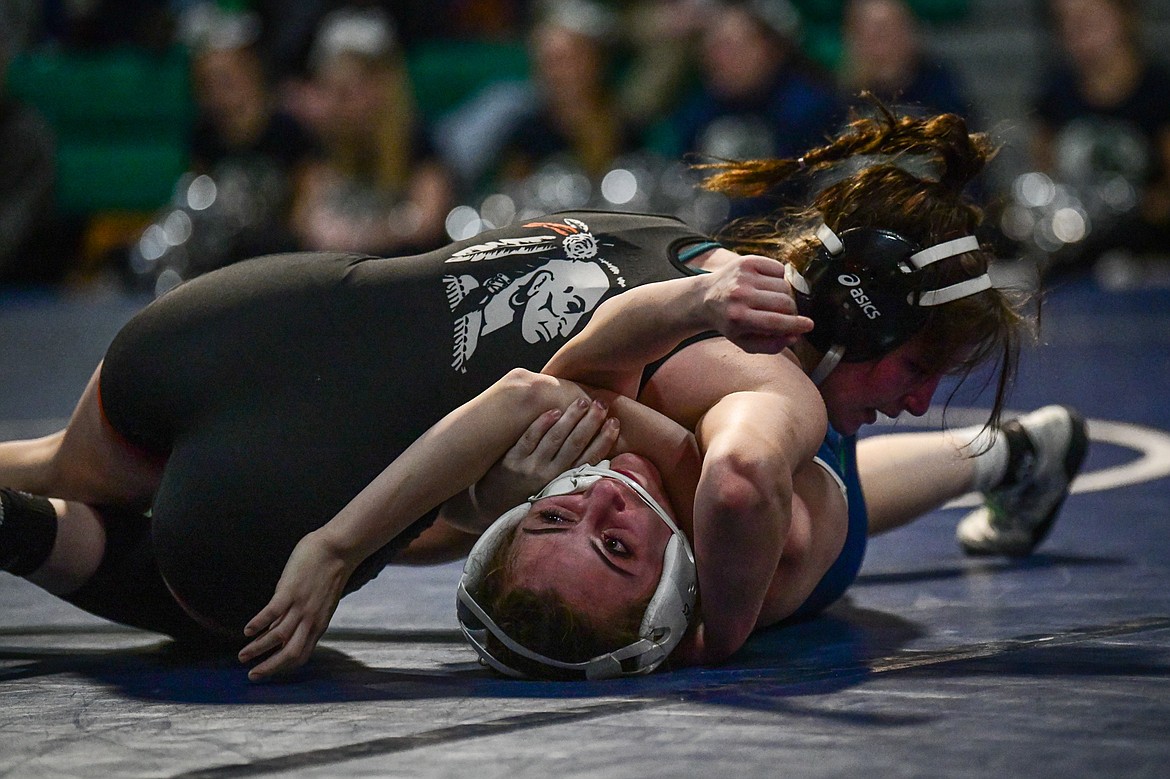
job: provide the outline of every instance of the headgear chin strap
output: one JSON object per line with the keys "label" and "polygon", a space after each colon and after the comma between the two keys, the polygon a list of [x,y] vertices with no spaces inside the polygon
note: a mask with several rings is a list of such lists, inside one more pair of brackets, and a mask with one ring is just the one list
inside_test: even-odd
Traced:
{"label": "headgear chin strap", "polygon": [[[697,591],[697,572],[691,547],[686,537],[666,512],[642,486],[624,474],[611,470],[607,459],[595,466],[585,465],[563,473],[525,503],[506,512],[488,528],[471,550],[457,589],[457,612],[462,632],[485,664],[506,675],[523,678],[525,674],[509,666],[491,653],[487,641],[489,633],[515,654],[548,667],[579,672],[589,680],[650,673],[661,664],[682,639],[693,616]],[[615,479],[630,487],[673,531],[666,547],[662,573],[658,586],[643,615],[638,640],[626,646],[582,662],[567,662],[550,658],[520,644],[505,633],[471,594],[478,590],[498,549],[510,540],[515,529],[528,514],[534,502],[549,497],[582,492],[601,478]]]}
{"label": "headgear chin strap", "polygon": [[811,318],[816,326],[805,338],[825,356],[810,376],[818,384],[842,361],[859,362],[880,358],[907,341],[922,328],[930,308],[982,292],[993,285],[987,272],[948,286],[927,288],[922,271],[936,262],[980,249],[978,239],[969,235],[923,249],[896,232],[871,228],[853,228],[838,234],[823,222],[815,233],[822,246],[803,274],[789,264],[784,275],[794,290],[800,313]]}

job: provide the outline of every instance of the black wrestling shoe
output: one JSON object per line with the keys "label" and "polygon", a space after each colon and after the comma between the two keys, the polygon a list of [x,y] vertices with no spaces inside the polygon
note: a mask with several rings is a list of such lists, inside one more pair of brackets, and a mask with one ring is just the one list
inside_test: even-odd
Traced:
{"label": "black wrestling shoe", "polygon": [[1004,424],[999,432],[1006,436],[1010,451],[1008,473],[1000,485],[983,493],[984,505],[962,519],[956,530],[956,539],[968,555],[1026,556],[1047,536],[1087,453],[1088,437],[1086,422],[1074,409],[1061,406],[1047,406]]}

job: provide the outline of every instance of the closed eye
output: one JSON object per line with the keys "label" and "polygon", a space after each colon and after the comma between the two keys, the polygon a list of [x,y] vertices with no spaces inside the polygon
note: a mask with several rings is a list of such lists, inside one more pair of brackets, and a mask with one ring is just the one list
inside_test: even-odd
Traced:
{"label": "closed eye", "polygon": [[538,517],[543,524],[565,524],[569,521],[565,516],[553,509],[545,509],[538,512]]}

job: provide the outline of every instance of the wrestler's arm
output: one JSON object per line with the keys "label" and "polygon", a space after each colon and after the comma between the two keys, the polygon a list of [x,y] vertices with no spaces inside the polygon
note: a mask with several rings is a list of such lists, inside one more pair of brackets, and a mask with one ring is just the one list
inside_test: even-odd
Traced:
{"label": "wrestler's arm", "polygon": [[635,396],[644,366],[670,353],[683,340],[706,331],[716,330],[748,353],[779,353],[813,328],[811,320],[797,314],[796,304],[779,261],[757,256],[740,256],[721,248],[713,251],[723,258],[716,271],[643,285],[617,295],[600,306],[585,328],[553,356],[542,372]]}
{"label": "wrestler's arm", "polygon": [[645,390],[645,401],[687,425],[692,418],[702,456],[702,468],[694,505],[694,541],[701,599],[700,622],[676,651],[676,660],[686,665],[721,662],[739,648],[756,626],[790,534],[794,499],[793,474],[811,460],[824,436],[827,420],[819,393],[792,359],[770,355],[747,355],[719,338],[688,346],[661,367]]}
{"label": "wrestler's arm", "polygon": [[636,394],[645,365],[668,354],[682,339],[713,329],[727,337],[699,342],[670,357],[637,398],[695,432],[702,452],[702,468],[694,503],[694,540],[700,587],[702,621],[676,652],[684,663],[717,663],[740,647],[757,622],[791,527],[794,472],[815,454],[827,426],[823,401],[793,358],[776,355],[813,326],[811,320],[799,315],[781,264],[772,259],[724,253],[713,273],[641,286],[612,298],[600,307],[587,326],[552,358],[543,371],[627,394]]}
{"label": "wrestler's arm", "polygon": [[[421,516],[483,475],[538,417],[556,416],[558,411],[581,399],[593,414],[611,413],[622,420],[614,451],[642,450],[662,472],[683,475],[669,491],[671,499],[689,509],[692,497],[686,486],[696,479],[698,456],[693,437],[688,431],[634,401],[605,391],[587,390],[578,384],[517,369],[480,395],[446,416],[400,455],[325,526],[304,536],[292,553],[270,603],[245,627],[245,635],[257,637],[238,654],[244,663],[275,652],[249,672],[249,678],[258,679],[299,666],[305,662],[330,621],[346,582],[359,563]],[[684,511],[683,521],[689,521],[689,511]],[[617,426],[616,418],[607,425]]]}
{"label": "wrestler's arm", "polygon": [[589,397],[579,385],[516,369],[480,395],[448,414],[403,452],[329,522],[304,537],[292,553],[270,602],[245,626],[245,635],[256,638],[238,654],[243,663],[277,651],[250,671],[249,678],[257,679],[301,665],[308,657],[332,616],[346,582],[361,562],[420,517],[483,475],[515,442],[537,416]]}
{"label": "wrestler's arm", "polygon": [[444,503],[435,522],[395,558],[395,562],[408,564],[455,559],[466,554],[481,529],[507,510],[522,502],[545,486],[551,479],[569,469],[585,463],[595,463],[609,455],[617,439],[617,432],[604,415],[589,413],[571,405],[559,413],[541,414],[495,465],[471,488],[458,494]]}
{"label": "wrestler's arm", "polygon": [[[798,314],[780,263],[764,257],[738,255],[721,248],[709,253],[715,272],[640,286],[620,294],[601,305],[586,327],[553,356],[542,372],[633,397],[637,394],[644,366],[666,355],[684,339],[704,331],[718,330],[746,351],[776,353],[813,325],[810,320]],[[496,516],[569,467],[586,461],[595,462],[599,457],[581,442],[558,449],[555,458],[542,451],[511,452],[475,487],[478,503],[467,492],[448,501],[430,538],[420,539],[420,553],[433,541],[452,541],[444,523],[459,525]],[[458,536],[440,554],[455,557],[460,550]]]}

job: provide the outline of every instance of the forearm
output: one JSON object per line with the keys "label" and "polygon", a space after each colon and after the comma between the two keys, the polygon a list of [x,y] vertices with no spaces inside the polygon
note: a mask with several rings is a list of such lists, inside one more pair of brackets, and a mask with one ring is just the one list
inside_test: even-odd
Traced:
{"label": "forearm", "polygon": [[561,348],[548,362],[542,372],[631,395],[635,392],[644,366],[666,355],[679,343],[689,337],[710,328],[703,309],[703,277],[680,278],[640,286],[609,299],[598,309],[585,328]]}
{"label": "forearm", "polygon": [[791,397],[767,392],[733,392],[709,411],[699,423],[699,440],[703,453],[703,467],[695,501],[695,547],[701,597],[702,630],[697,636],[696,657],[699,662],[720,662],[739,648],[755,626],[788,540],[792,521],[793,473],[814,454],[825,425],[814,404],[810,408],[794,405]]}
{"label": "forearm", "polygon": [[702,260],[712,263],[712,272],[637,287],[608,300],[600,307],[584,330],[568,342],[546,365],[543,372],[634,396],[638,389],[643,366],[663,357],[686,338],[705,331],[717,331],[744,352],[777,354],[813,328],[811,320],[798,314],[791,288],[784,278],[784,265],[772,259],[753,255],[742,256],[717,248]]}
{"label": "forearm", "polygon": [[571,383],[516,370],[474,399],[448,414],[402,453],[326,525],[317,531],[322,541],[355,566],[427,512],[475,482],[498,460],[540,412],[569,403],[576,396],[584,396],[583,390]]}
{"label": "forearm", "polygon": [[695,497],[695,549],[701,597],[701,650],[696,657],[697,662],[713,663],[722,661],[741,646],[753,629],[783,551],[791,520],[792,482],[787,466],[774,457],[757,457],[748,453],[716,447],[705,449],[703,470]]}
{"label": "forearm", "polygon": [[504,458],[472,487],[444,502],[439,518],[454,526],[476,533],[567,469],[585,462],[594,463],[622,452],[635,452],[651,460],[661,473],[671,475],[666,481],[670,500],[678,513],[678,521],[689,529],[691,513],[700,460],[693,434],[667,417],[629,398],[611,392],[581,386],[582,390],[606,405],[583,408],[574,403],[564,409],[554,409],[541,415]]}

